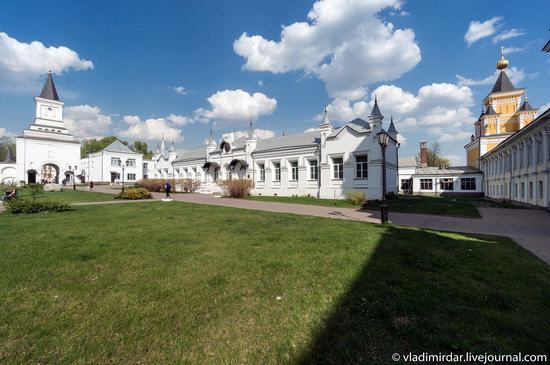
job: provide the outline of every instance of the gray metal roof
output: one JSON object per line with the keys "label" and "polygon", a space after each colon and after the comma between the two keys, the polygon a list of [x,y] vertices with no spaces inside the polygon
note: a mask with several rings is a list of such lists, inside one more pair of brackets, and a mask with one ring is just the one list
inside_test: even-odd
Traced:
{"label": "gray metal roof", "polygon": [[334,129],[330,135],[329,134],[329,138],[337,136],[344,128],[348,127],[352,129],[356,132],[360,134],[366,133],[370,131],[370,124],[367,122],[359,118],[357,118],[347,123],[341,127]]}
{"label": "gray metal roof", "polygon": [[42,98],[50,100],[58,101],[60,100],[58,96],[52,76],[51,72],[49,72],[46,80],[39,97]]}
{"label": "gray metal roof", "polygon": [[318,131],[299,134],[282,136],[265,139],[258,139],[257,146],[255,152],[259,152],[264,151],[280,149],[296,147],[314,146],[320,144],[320,135]]}
{"label": "gray metal roof", "polygon": [[487,108],[486,113],[485,111],[484,115],[497,115],[497,114],[493,107],[491,106],[493,105],[489,105]]}
{"label": "gray metal roof", "polygon": [[498,92],[503,92],[515,90],[515,89],[509,78],[504,70],[501,70],[500,74],[491,92],[491,93]]}
{"label": "gray metal roof", "polygon": [[387,132],[390,133],[398,133],[396,129],[393,121],[393,117],[392,116],[391,121]]}
{"label": "gray metal roof", "polygon": [[375,95],[375,102],[372,110],[370,116],[382,116],[382,115],[379,108],[377,101],[377,97]]}
{"label": "gray metal roof", "polygon": [[174,161],[174,163],[184,161],[196,159],[206,159],[206,150],[203,148],[200,149],[178,152],[178,157]]}
{"label": "gray metal roof", "polygon": [[103,149],[103,151],[110,152],[126,153],[137,154],[139,154],[133,151],[127,146],[122,143],[118,140],[116,140],[108,146]]}
{"label": "gray metal roof", "polygon": [[0,163],[5,164],[11,164],[16,163],[16,160],[13,154],[11,147],[7,147],[7,153],[5,159]]}
{"label": "gray metal roof", "polygon": [[467,166],[451,166],[446,168],[432,167],[418,168],[416,173],[413,175],[453,175],[468,174],[481,173],[480,170]]}
{"label": "gray metal roof", "polygon": [[398,160],[399,167],[415,167],[419,166],[419,161],[417,157],[415,156],[409,156],[407,157],[403,157]]}
{"label": "gray metal roof", "polygon": [[523,103],[519,109],[521,111],[535,111],[538,109],[533,108],[528,101],[527,98],[526,98]]}

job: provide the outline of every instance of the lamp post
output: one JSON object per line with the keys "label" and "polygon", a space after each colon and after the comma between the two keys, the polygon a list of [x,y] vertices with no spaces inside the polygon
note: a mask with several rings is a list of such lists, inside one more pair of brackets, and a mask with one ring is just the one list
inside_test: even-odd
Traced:
{"label": "lamp post", "polygon": [[380,144],[382,153],[382,169],[383,167],[382,176],[382,202],[380,207],[381,209],[381,224],[387,223],[388,219],[388,214],[386,200],[386,156],[385,154],[387,146],[389,142],[389,136],[386,132],[382,130],[381,132],[377,133],[378,143]]}
{"label": "lamp post", "polygon": [[118,165],[122,167],[122,192],[124,192],[125,188],[124,184],[125,166],[127,166],[128,162],[126,159],[124,162],[120,159],[119,158]]}

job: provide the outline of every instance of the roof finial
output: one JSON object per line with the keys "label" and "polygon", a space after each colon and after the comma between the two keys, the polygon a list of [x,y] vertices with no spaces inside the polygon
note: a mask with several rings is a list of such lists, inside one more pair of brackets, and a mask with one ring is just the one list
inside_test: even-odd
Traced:
{"label": "roof finial", "polygon": [[285,131],[283,128],[282,135],[283,136],[285,136]]}
{"label": "roof finial", "polygon": [[496,67],[496,68],[502,71],[503,70],[508,67],[509,62],[508,60],[504,58],[504,48],[505,47],[501,46],[501,57],[498,61]]}
{"label": "roof finial", "polygon": [[326,125],[330,125],[330,122],[328,118],[328,112],[326,106],[324,109],[324,112],[322,120],[320,124],[322,126]]}

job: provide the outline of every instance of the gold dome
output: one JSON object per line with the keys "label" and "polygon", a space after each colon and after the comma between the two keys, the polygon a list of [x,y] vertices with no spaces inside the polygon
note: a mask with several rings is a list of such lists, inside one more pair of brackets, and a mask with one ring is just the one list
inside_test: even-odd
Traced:
{"label": "gold dome", "polygon": [[503,50],[504,52],[504,47],[501,47],[501,57],[498,61],[496,65],[496,68],[500,70],[503,70],[508,67],[509,63],[510,62],[506,59],[504,57]]}

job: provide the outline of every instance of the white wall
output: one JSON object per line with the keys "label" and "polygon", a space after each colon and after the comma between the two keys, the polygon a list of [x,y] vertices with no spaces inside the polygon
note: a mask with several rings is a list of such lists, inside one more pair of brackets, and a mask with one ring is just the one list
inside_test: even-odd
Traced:
{"label": "white wall", "polygon": [[[120,175],[120,179],[115,179],[114,183],[121,183],[123,179],[125,183],[131,184],[143,178],[143,158],[141,154],[133,153],[122,153],[106,151],[102,151],[97,153],[91,154],[87,157],[80,160],[80,164],[82,165],[86,175],[86,181],[89,182],[90,180],[96,182],[111,183],[111,173],[117,173]],[[125,166],[124,171],[124,180],[122,177],[123,171],[122,166],[113,166],[111,162],[111,158],[119,158],[123,162],[133,158],[136,161],[134,166]],[[133,179],[129,178],[129,174],[136,175]]]}
{"label": "white wall", "polygon": [[[445,193],[465,193],[463,194],[471,193],[478,194],[483,192],[483,175],[481,174],[474,174],[452,175],[447,176],[435,175],[421,175],[413,176],[413,193],[420,195],[424,194],[431,195]],[[461,178],[475,178],[475,190],[461,190]],[[440,181],[443,179],[453,179],[453,190],[442,190],[440,186]],[[421,189],[421,179],[432,179],[432,189]]]}

